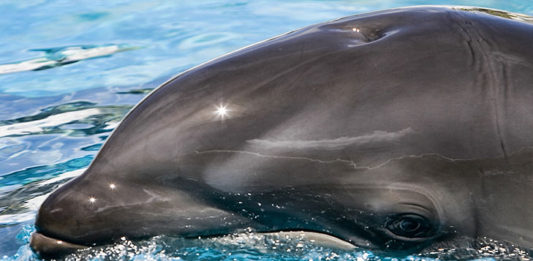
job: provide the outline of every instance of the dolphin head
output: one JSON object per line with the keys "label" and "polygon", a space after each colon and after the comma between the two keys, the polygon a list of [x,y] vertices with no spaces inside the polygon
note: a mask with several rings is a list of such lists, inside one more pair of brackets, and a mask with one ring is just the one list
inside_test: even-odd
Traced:
{"label": "dolphin head", "polygon": [[49,255],[81,247],[110,243],[124,237],[134,239],[166,234],[188,237],[224,235],[250,228],[258,232],[307,231],[328,235],[361,247],[411,253],[441,242],[449,242],[459,237],[489,237],[533,248],[530,199],[533,179],[532,149],[533,77],[533,53],[530,47],[533,26],[515,20],[456,8],[418,7],[396,9],[349,17],[304,28],[240,50],[189,70],[163,84],[133,109],[115,130],[85,173],[52,193],[40,208],[31,245],[39,254]]}

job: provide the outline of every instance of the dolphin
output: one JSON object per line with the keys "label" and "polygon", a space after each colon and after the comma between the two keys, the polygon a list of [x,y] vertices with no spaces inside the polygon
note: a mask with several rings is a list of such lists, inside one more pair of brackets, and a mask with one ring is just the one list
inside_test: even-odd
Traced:
{"label": "dolphin", "polygon": [[489,238],[527,248],[533,247],[533,50],[533,27],[528,17],[494,10],[476,8],[423,6],[394,9],[352,16],[303,28],[227,54],[182,73],[163,84],[132,109],[108,139],[86,171],[51,194],[39,209],[30,246],[44,257],[85,247],[116,242],[121,238],[138,239],[163,234],[187,237],[224,235],[250,229],[261,233],[305,231],[371,250],[412,253],[461,238]]}

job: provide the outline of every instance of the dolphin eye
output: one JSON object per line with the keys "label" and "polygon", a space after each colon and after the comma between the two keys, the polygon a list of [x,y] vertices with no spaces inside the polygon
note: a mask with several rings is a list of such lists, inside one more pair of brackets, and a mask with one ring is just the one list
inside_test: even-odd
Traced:
{"label": "dolphin eye", "polygon": [[408,238],[416,238],[429,237],[433,235],[434,230],[432,225],[430,221],[426,218],[422,216],[415,214],[402,214],[395,216],[389,217],[385,225],[386,229],[398,236]]}

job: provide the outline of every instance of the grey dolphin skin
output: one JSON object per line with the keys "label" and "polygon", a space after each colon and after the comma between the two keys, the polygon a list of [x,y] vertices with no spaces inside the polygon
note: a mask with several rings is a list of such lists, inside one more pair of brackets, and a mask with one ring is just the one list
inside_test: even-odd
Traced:
{"label": "grey dolphin skin", "polygon": [[53,192],[44,202],[39,211],[30,246],[42,256],[52,256],[82,247],[111,243],[121,238],[138,239],[163,234],[187,237],[224,235],[250,228],[256,232],[307,231],[327,235],[360,247],[378,251],[411,253],[464,238],[489,238],[527,248],[533,248],[533,38],[533,25],[527,22],[528,18],[499,11],[456,7],[410,7],[357,15],[303,28],[231,53],[187,71],[166,82],[135,107],[115,130],[85,173]]}

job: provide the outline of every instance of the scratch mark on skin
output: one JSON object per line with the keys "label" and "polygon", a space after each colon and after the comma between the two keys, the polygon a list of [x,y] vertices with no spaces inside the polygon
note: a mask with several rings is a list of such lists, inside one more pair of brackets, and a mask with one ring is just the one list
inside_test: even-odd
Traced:
{"label": "scratch mark on skin", "polygon": [[206,151],[195,151],[196,154],[200,154],[221,153],[230,153],[243,154],[255,156],[263,158],[278,159],[302,160],[320,163],[324,164],[345,163],[351,166],[355,169],[357,164],[351,160],[340,159],[330,160],[323,160],[305,157],[291,156],[271,155],[263,154],[255,152],[236,150],[208,150]]}
{"label": "scratch mark on skin", "polygon": [[[197,151],[193,152],[198,155],[205,154],[228,153],[249,155],[263,158],[272,159],[303,160],[316,163],[327,164],[344,163],[356,170],[369,170],[378,169],[384,167],[392,162],[396,161],[400,161],[408,159],[419,159],[427,157],[435,157],[448,162],[453,163],[457,163],[480,160],[486,160],[488,159],[465,158],[466,159],[452,158],[440,154],[434,153],[426,153],[415,155],[406,155],[395,157],[385,160],[380,163],[374,165],[366,166],[359,166],[352,160],[338,158],[334,160],[323,160],[314,158],[295,156],[273,155],[259,153],[250,151],[238,150],[233,150],[213,149],[215,150]],[[510,155],[513,156],[521,153],[522,152],[517,152]]]}
{"label": "scratch mark on skin", "polygon": [[323,160],[314,158],[294,156],[275,155],[271,155],[248,151],[238,150],[207,150],[205,151],[195,151],[196,155],[205,154],[225,153],[244,154],[263,158],[272,159],[280,159],[299,160],[303,160],[316,163],[327,164],[343,163],[357,170],[367,170],[378,169],[387,165],[393,161],[397,161],[412,158],[434,157],[438,157],[444,160],[452,162],[463,161],[467,161],[470,159],[455,159],[443,156],[443,155],[431,153],[416,155],[406,155],[385,160],[378,164],[371,166],[358,166],[353,160],[341,159],[340,158],[333,160]]}

